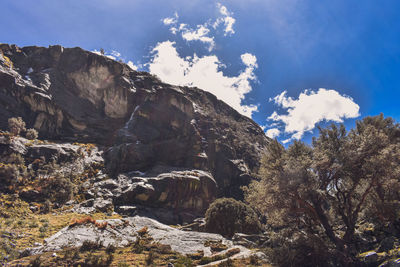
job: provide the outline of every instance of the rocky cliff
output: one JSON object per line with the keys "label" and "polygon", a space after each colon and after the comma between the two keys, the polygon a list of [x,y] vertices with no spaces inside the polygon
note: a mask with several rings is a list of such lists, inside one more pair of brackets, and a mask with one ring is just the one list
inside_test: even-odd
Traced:
{"label": "rocky cliff", "polygon": [[64,48],[60,46],[40,47],[33,46],[20,48],[14,45],[0,44],[0,129],[6,129],[8,117],[22,117],[29,127],[37,129],[41,138],[64,143],[95,143],[102,149],[107,172],[112,179],[106,182],[97,183],[99,193],[116,195],[112,200],[119,205],[141,204],[159,207],[204,211],[212,200],[219,196],[241,197],[240,186],[245,185],[252,179],[252,173],[257,170],[260,157],[269,140],[258,125],[209,93],[197,88],[181,87],[166,84],[148,73],[131,70],[127,65],[79,48]]}

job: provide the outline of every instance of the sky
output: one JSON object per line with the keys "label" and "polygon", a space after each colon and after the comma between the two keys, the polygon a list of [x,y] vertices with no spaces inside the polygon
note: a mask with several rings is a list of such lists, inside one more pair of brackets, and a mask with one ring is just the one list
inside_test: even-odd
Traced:
{"label": "sky", "polygon": [[67,0],[63,1],[45,0],[2,0],[0,42],[27,46],[31,45],[44,46],[59,44],[65,47],[80,47],[96,53],[102,48],[107,56],[125,61],[131,68],[151,72],[164,81],[172,84],[194,86],[209,91],[241,113],[255,120],[265,130],[266,135],[287,144],[299,139],[308,142],[319,132],[316,127],[342,122],[349,128],[354,126],[355,121],[366,116],[382,114],[400,121],[399,103],[400,91],[400,0],[338,0],[332,1],[310,0],[236,0],[226,1],[196,0],[187,1],[177,0]]}

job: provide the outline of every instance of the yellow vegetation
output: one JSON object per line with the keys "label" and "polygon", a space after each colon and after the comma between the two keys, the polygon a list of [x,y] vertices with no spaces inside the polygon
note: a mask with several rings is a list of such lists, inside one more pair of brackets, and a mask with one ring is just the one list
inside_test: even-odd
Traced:
{"label": "yellow vegetation", "polygon": [[0,52],[5,61],[5,65],[10,68],[13,68],[13,62],[8,57],[4,55],[3,51],[0,49]]}

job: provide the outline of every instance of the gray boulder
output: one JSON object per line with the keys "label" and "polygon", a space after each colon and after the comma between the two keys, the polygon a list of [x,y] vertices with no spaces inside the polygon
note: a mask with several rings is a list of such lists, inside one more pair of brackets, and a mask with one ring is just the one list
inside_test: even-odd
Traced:
{"label": "gray boulder", "polygon": [[64,228],[52,236],[46,239],[43,245],[30,249],[31,254],[38,254],[47,251],[55,251],[60,250],[65,247],[78,247],[82,245],[84,241],[88,240],[98,242],[102,242],[104,247],[110,244],[119,247],[125,246],[135,241],[138,235],[137,232],[145,227],[148,229],[148,233],[155,241],[165,245],[170,245],[173,251],[184,254],[192,254],[202,250],[206,257],[212,255],[211,248],[205,245],[211,241],[224,243],[227,249],[219,253],[223,253],[228,250],[236,247],[240,249],[241,253],[249,256],[251,254],[250,250],[240,246],[236,246],[230,241],[217,234],[213,234],[198,232],[192,232],[184,231],[165,225],[147,217],[136,216],[123,219],[112,219],[97,222],[102,223],[107,222],[107,226],[101,229],[93,224],[89,224],[70,226]]}

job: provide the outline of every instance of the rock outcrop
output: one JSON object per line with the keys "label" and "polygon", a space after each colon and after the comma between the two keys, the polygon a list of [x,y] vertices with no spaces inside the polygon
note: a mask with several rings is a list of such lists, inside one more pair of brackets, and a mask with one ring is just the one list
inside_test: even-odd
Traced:
{"label": "rock outcrop", "polygon": [[[97,186],[98,194],[112,193],[114,202],[121,206],[135,204],[203,212],[212,200],[219,196],[241,197],[241,186],[246,185],[252,178],[251,174],[257,170],[260,157],[269,140],[255,122],[243,116],[208,92],[195,88],[173,86],[162,82],[148,73],[131,70],[127,65],[79,48],[64,48],[60,46],[20,48],[14,45],[0,44],[0,128],[6,129],[8,118],[20,116],[27,122],[27,126],[37,129],[41,137],[58,142],[92,142],[104,149],[104,161],[108,172],[116,183],[106,182]],[[61,158],[65,151],[61,148],[35,146],[28,153],[49,154],[55,153]]]}
{"label": "rock outcrop", "polygon": [[99,224],[107,223],[105,228],[100,228],[92,224],[87,224],[65,227],[55,234],[45,240],[43,245],[29,249],[31,254],[37,254],[46,251],[56,251],[61,250],[66,247],[78,247],[82,245],[84,241],[89,241],[102,243],[104,247],[111,244],[118,247],[126,246],[134,242],[139,236],[138,232],[146,227],[149,236],[153,238],[155,242],[171,246],[172,250],[179,253],[188,255],[201,252],[206,256],[210,256],[214,253],[208,243],[220,243],[225,248],[219,253],[223,253],[233,248],[239,248],[240,254],[235,256],[249,257],[250,255],[255,253],[245,247],[236,245],[231,241],[226,239],[220,235],[216,234],[191,231],[183,231],[163,224],[149,218],[138,216],[121,219],[113,219],[98,221]]}

